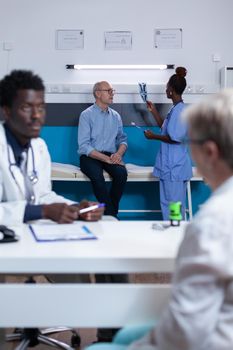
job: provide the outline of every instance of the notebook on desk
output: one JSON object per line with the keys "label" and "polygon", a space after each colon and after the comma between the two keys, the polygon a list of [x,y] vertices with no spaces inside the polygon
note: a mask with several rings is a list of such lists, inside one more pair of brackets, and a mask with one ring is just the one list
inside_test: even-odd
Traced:
{"label": "notebook on desk", "polygon": [[80,222],[75,222],[71,224],[59,224],[55,223],[43,224],[35,224],[29,225],[30,230],[32,233],[36,241],[41,242],[67,241],[79,240],[83,240],[98,239],[93,233],[87,226]]}

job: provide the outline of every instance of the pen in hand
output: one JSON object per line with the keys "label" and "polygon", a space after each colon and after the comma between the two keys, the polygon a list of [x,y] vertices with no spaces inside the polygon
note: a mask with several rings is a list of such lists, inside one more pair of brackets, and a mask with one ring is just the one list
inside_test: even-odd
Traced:
{"label": "pen in hand", "polygon": [[101,203],[94,205],[81,209],[80,209],[79,213],[81,214],[97,209],[105,206],[105,205],[104,203]]}

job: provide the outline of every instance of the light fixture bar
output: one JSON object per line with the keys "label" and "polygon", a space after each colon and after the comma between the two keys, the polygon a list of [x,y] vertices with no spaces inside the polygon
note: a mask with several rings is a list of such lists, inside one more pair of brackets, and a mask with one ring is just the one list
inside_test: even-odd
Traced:
{"label": "light fixture bar", "polygon": [[86,70],[126,70],[153,70],[159,70],[174,69],[174,64],[170,64],[150,65],[119,65],[93,65],[89,65],[67,64],[66,69]]}

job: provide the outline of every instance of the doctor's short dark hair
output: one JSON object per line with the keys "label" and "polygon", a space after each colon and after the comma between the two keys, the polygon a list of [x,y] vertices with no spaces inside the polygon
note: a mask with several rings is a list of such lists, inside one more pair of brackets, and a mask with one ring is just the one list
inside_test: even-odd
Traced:
{"label": "doctor's short dark hair", "polygon": [[16,97],[19,90],[29,90],[44,91],[45,87],[43,81],[39,76],[34,74],[32,71],[24,70],[13,70],[10,74],[6,75],[0,82],[0,106],[2,107],[6,106],[7,107],[12,107],[13,102]]}

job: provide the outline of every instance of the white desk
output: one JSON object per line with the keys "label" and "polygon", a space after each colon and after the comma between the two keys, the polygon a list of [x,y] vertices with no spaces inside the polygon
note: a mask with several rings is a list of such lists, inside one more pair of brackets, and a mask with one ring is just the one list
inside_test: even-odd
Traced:
{"label": "white desk", "polygon": [[[152,221],[132,221],[112,222],[102,221],[102,222],[86,224],[98,235],[98,240],[88,241],[41,243],[36,242],[26,226],[17,230],[22,239],[17,243],[0,245],[0,273],[6,274],[87,273],[121,273],[144,272],[172,272],[174,267],[174,259],[183,234],[184,223],[179,228],[172,227],[163,231],[156,231],[152,229]],[[142,319],[149,320],[156,314],[160,314],[163,303],[156,302],[157,292],[167,300],[168,292],[164,285],[159,288],[152,285],[97,285],[89,284],[81,285],[39,284],[35,285],[21,284],[0,284],[0,327],[16,327],[57,326],[63,324],[71,326],[92,327],[96,326],[109,327],[114,327],[135,322]],[[107,307],[103,309],[103,301]],[[135,307],[135,303],[142,306]]]}
{"label": "white desk", "polygon": [[98,240],[39,243],[36,242],[26,225],[17,230],[21,238],[19,242],[10,244],[0,244],[0,273],[63,273],[122,273],[145,272],[173,272],[174,262],[178,246],[183,236],[183,230],[184,224],[180,227],[171,227],[163,231],[157,231],[152,229],[152,223],[155,221],[120,221],[114,222],[103,221],[85,224],[96,234]]}

